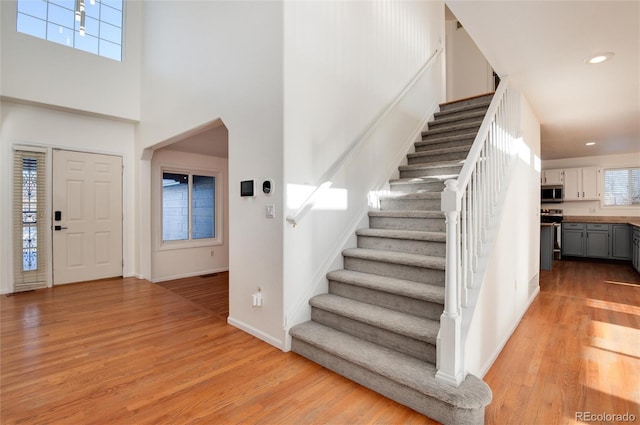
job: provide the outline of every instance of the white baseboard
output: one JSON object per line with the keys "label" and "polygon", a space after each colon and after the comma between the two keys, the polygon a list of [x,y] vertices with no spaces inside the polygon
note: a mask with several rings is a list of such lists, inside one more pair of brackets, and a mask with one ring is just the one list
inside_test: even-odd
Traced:
{"label": "white baseboard", "polygon": [[284,342],[280,339],[274,337],[254,327],[243,322],[233,318],[230,315],[227,319],[228,324],[237,328],[267,343],[283,351],[284,351]]}
{"label": "white baseboard", "polygon": [[210,274],[215,273],[225,272],[229,270],[228,266],[223,268],[220,268],[211,270],[195,272],[181,274],[161,277],[149,280],[153,283],[158,283],[166,281],[184,278],[197,276]]}
{"label": "white baseboard", "polygon": [[480,370],[479,376],[483,378],[491,367],[518,326],[531,304],[535,299],[540,291],[540,287],[538,285],[529,298],[526,307],[522,311],[518,318],[514,322],[511,329],[505,336],[494,352]]}

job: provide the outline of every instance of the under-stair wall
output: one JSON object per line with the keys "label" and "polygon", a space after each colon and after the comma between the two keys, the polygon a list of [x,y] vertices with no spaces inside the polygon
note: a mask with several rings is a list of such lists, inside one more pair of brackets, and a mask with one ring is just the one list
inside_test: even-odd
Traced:
{"label": "under-stair wall", "polygon": [[540,235],[539,220],[540,200],[539,195],[540,161],[540,124],[527,102],[526,98],[521,96],[521,108],[522,138],[519,143],[517,158],[504,201],[499,222],[495,229],[495,238],[492,251],[486,260],[484,277],[468,332],[465,348],[465,364],[467,372],[482,377],[488,370],[517,326],[529,305],[539,290],[538,282],[539,264],[539,240]]}
{"label": "under-stair wall", "polygon": [[[297,209],[305,198],[320,182],[321,177],[362,135],[363,131],[384,110],[434,53],[441,51],[444,41],[443,2],[287,2],[284,6],[285,36],[284,84],[285,88],[284,133],[285,215]],[[283,281],[284,307],[283,325],[286,329],[309,318],[308,298],[327,289],[326,271],[341,267],[343,247],[355,246],[355,229],[366,225],[367,200],[371,191],[382,189],[425,125],[430,116],[444,99],[443,54],[432,67],[426,83],[399,105],[376,132],[377,139],[353,153],[353,160],[332,179],[332,184],[315,208],[296,226],[286,226],[284,230]]]}

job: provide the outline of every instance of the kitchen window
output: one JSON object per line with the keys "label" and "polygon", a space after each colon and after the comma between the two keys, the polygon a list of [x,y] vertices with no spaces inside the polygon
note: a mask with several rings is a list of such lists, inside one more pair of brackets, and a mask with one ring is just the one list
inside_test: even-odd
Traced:
{"label": "kitchen window", "polygon": [[623,206],[640,205],[640,168],[627,168],[623,169],[604,169],[604,189],[603,204],[606,206]]}

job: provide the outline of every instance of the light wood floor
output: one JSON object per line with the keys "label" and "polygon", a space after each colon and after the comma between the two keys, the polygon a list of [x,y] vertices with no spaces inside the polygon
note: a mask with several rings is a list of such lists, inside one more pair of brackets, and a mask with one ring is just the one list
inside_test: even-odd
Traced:
{"label": "light wood floor", "polygon": [[[189,424],[431,424],[430,420],[292,353],[284,353],[226,324],[226,273],[204,278],[193,278],[156,285],[135,279],[117,279],[55,287],[51,289],[0,297],[0,424]],[[541,272],[541,292],[485,379],[493,390],[494,401],[486,410],[487,424],[542,424],[575,423],[575,412],[610,413],[634,412],[640,423],[638,376],[640,369],[640,287],[624,283],[640,283],[640,276],[624,265],[562,261],[554,264],[554,272]]]}

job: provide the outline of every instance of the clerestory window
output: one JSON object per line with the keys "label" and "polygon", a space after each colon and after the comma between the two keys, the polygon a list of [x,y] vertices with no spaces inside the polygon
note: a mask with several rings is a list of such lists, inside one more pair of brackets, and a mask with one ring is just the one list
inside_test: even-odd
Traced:
{"label": "clerestory window", "polygon": [[17,31],[23,33],[105,57],[118,61],[122,61],[123,7],[123,0],[17,0]]}

